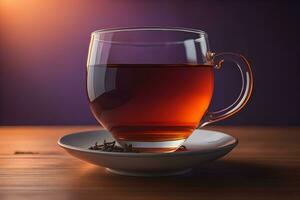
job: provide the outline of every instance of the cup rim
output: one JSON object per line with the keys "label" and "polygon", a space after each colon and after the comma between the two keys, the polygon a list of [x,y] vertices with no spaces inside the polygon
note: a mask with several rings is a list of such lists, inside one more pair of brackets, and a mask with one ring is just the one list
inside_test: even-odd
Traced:
{"label": "cup rim", "polygon": [[[204,31],[197,29],[181,27],[171,27],[165,26],[167,27],[157,26],[144,26],[138,27],[124,27],[112,28],[100,29],[96,30],[91,33],[91,37],[95,40],[99,41],[100,42],[114,44],[119,44],[145,46],[162,45],[183,44],[188,40],[190,41],[191,40],[195,42],[200,42],[202,38],[207,38],[208,34]],[[114,40],[108,40],[101,38],[101,34],[113,33],[122,32],[129,32],[131,31],[166,31],[181,32],[197,34],[198,36],[195,38],[189,38],[182,40],[175,41],[159,42],[126,42]]]}

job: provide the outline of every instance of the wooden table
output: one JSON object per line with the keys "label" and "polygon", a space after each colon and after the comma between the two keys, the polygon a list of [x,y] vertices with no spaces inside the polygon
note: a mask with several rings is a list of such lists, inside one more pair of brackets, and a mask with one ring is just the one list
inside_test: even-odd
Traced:
{"label": "wooden table", "polygon": [[170,177],[144,178],[120,176],[108,174],[103,168],[92,165],[76,159],[70,156],[56,144],[57,139],[62,135],[73,132],[94,129],[98,128],[94,126],[45,126],[7,127],[1,126],[0,131],[0,200],[17,199],[47,199],[51,200],[68,199],[122,199],[126,200],[145,199],[182,199],[186,200],[195,199],[216,199],[220,200],[229,199],[273,199],[300,199],[300,144],[300,128],[260,127],[215,127],[210,129],[223,131],[231,134],[239,138],[240,143],[231,153],[221,160],[203,166],[184,176],[178,177]]}

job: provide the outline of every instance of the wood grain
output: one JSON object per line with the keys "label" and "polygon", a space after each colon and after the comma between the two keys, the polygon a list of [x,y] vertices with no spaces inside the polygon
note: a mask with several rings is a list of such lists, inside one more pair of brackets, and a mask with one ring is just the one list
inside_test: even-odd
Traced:
{"label": "wood grain", "polygon": [[56,142],[59,137],[68,133],[98,128],[94,126],[34,126],[20,127],[16,126],[8,127],[1,126],[0,131],[0,199],[57,199],[122,199],[126,200],[145,199],[186,199],[265,199],[300,199],[300,147],[299,143],[300,137],[300,127],[214,127],[209,129],[224,131],[239,138],[239,146],[223,159],[203,166],[184,176],[159,178],[147,178],[127,177],[108,174],[104,169],[78,160],[70,156],[57,146]]}

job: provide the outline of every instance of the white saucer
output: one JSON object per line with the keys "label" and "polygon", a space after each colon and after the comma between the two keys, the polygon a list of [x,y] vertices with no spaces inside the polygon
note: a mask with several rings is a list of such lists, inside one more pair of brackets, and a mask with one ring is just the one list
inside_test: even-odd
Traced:
{"label": "white saucer", "polygon": [[109,132],[105,130],[97,130],[93,131],[80,132],[66,135],[58,140],[58,144],[73,156],[93,164],[106,167],[109,172],[122,175],[137,176],[164,176],[177,175],[189,172],[194,167],[196,167],[206,162],[209,162],[217,159],[227,154],[237,145],[238,141],[236,138],[221,132],[205,130],[195,130],[189,138],[183,144],[187,149],[186,151],[182,151],[169,153],[135,153],[113,152],[106,152],[91,150],[87,149],[98,141],[99,144],[106,140],[107,142],[114,140]]}

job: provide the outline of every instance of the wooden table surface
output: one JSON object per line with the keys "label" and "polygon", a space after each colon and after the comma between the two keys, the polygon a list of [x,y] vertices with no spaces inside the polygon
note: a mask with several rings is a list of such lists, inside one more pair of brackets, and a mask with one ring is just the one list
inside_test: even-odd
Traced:
{"label": "wooden table surface", "polygon": [[300,144],[300,127],[215,127],[210,129],[223,131],[239,138],[239,144],[232,152],[222,159],[193,170],[193,172],[184,176],[174,177],[160,177],[152,178],[128,177],[109,174],[103,168],[86,163],[70,156],[56,144],[57,139],[64,134],[85,130],[98,129],[94,126],[17,126],[6,127],[2,126],[0,130],[0,200],[19,199],[73,199],[122,199],[126,200],[145,199],[182,199],[186,200],[195,199],[217,199],[221,200],[228,199],[288,199],[300,199]]}

